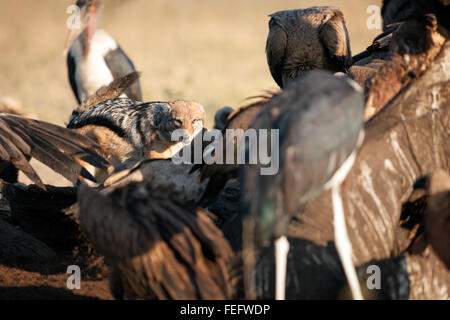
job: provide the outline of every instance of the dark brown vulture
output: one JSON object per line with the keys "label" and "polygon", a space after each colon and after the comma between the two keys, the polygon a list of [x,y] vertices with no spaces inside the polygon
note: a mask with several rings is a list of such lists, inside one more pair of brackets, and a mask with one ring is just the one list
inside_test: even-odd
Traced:
{"label": "dark brown vulture", "polygon": [[178,196],[170,189],[156,188],[149,182],[133,183],[105,195],[83,185],[79,189],[79,216],[81,225],[96,249],[112,262],[111,289],[117,298],[134,299],[231,299],[234,294],[232,290],[235,285],[232,270],[235,254],[221,232],[210,219],[205,211],[179,200]]}
{"label": "dark brown vulture", "polygon": [[426,226],[427,238],[434,250],[440,258],[446,265],[449,270],[450,268],[450,175],[443,170],[440,170],[433,174],[430,179],[429,191],[430,199],[425,218]]}
{"label": "dark brown vulture", "polygon": [[9,114],[0,113],[0,158],[4,164],[11,164],[21,171],[40,188],[45,189],[45,187],[38,175],[29,163],[29,158],[31,157],[36,159],[43,163],[75,184],[80,176],[81,177],[95,182],[94,177],[83,167],[89,165],[104,170],[108,163],[100,156],[96,153],[98,146],[91,140],[77,133],[62,127],[56,125],[41,121],[29,119]]}
{"label": "dark brown vulture", "polygon": [[282,88],[290,81],[310,70],[317,69],[325,69],[335,72],[346,72],[351,64],[351,50],[349,37],[342,12],[336,7],[313,7],[309,9],[280,11],[270,15],[269,30],[266,47],[267,60],[272,75],[277,84]]}

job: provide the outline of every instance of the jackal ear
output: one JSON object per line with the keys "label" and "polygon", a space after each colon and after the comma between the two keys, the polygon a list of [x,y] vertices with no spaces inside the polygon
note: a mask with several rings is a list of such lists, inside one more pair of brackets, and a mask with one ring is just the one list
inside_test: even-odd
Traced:
{"label": "jackal ear", "polygon": [[168,113],[168,109],[166,106],[162,105],[158,105],[155,107],[154,118],[154,122],[155,126],[159,126],[163,120],[163,119],[167,117]]}

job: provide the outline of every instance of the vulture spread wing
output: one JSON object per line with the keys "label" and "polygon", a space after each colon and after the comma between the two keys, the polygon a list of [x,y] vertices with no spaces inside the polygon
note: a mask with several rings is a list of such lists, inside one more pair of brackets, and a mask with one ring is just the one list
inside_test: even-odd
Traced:
{"label": "vulture spread wing", "polygon": [[89,139],[80,135],[73,131],[56,125],[41,121],[29,119],[4,113],[0,113],[0,159],[12,163],[16,168],[20,170],[36,184],[45,190],[45,188],[41,180],[29,163],[29,157],[35,158],[66,178],[75,184],[79,175],[90,180],[95,181],[94,177],[82,166],[85,164],[89,164],[97,168],[104,168],[108,163],[94,151],[98,147]]}

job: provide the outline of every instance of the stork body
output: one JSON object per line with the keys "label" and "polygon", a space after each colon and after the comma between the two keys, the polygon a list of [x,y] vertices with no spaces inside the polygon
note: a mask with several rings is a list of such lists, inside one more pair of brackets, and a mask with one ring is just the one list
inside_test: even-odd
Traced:
{"label": "stork body", "polygon": [[[136,71],[133,63],[114,39],[106,32],[100,29],[96,29],[97,14],[99,5],[97,1],[87,1],[79,4],[84,25],[79,31],[75,29],[70,31],[67,47],[69,47],[67,57],[67,63],[69,80],[76,99],[80,104],[93,94],[101,87],[109,84],[114,80]],[[142,97],[139,80],[126,90],[122,97],[127,97],[131,99],[141,101]]]}

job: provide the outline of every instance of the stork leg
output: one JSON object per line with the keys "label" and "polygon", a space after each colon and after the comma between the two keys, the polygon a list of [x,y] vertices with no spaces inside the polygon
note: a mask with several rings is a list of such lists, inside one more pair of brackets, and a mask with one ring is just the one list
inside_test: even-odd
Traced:
{"label": "stork leg", "polygon": [[352,259],[352,246],[347,233],[344,212],[342,201],[340,194],[340,184],[332,187],[332,195],[333,209],[334,223],[335,243],[341,262],[354,299],[357,300],[363,300],[363,298],[359,282]]}
{"label": "stork leg", "polygon": [[287,267],[287,261],[289,249],[289,243],[286,237],[283,236],[275,240],[275,253],[276,275],[276,285],[275,300],[285,300],[286,277]]}

